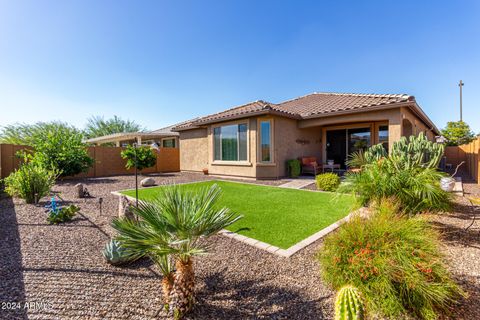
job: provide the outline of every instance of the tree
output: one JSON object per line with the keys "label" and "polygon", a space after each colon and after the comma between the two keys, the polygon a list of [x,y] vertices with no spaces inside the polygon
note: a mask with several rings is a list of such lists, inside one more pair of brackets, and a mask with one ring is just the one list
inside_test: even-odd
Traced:
{"label": "tree", "polygon": [[63,131],[71,129],[72,127],[65,123],[56,121],[50,122],[38,122],[34,124],[30,124],[18,123],[2,127],[2,130],[0,134],[0,142],[18,145],[23,145],[34,146],[37,140],[41,139],[47,136],[49,132],[59,131]]}
{"label": "tree", "polygon": [[[191,308],[194,302],[194,288],[195,284],[193,262],[195,256],[207,253],[207,247],[202,241],[237,221],[242,217],[224,207],[220,208],[216,204],[221,194],[221,190],[216,184],[208,188],[204,188],[195,193],[191,191],[183,191],[177,186],[171,186],[163,188],[157,197],[147,202],[141,201],[138,208],[133,208],[134,213],[141,219],[137,221],[125,218],[114,220],[111,226],[119,232],[118,239],[127,250],[148,256],[158,265],[164,276],[162,283],[164,301],[168,306],[169,312],[177,318],[182,318]],[[173,262],[176,268],[173,273]]]}
{"label": "tree", "polygon": [[474,139],[474,134],[471,130],[468,124],[463,121],[457,121],[455,122],[448,122],[446,128],[442,130],[442,134],[447,140],[447,145],[453,146],[466,144],[470,142]]}
{"label": "tree", "polygon": [[106,120],[100,116],[93,116],[88,119],[87,124],[85,128],[84,133],[87,138],[93,138],[112,134],[116,133],[135,132],[143,131],[144,129],[138,124],[133,121],[128,120],[124,120],[119,117],[115,115],[114,117]]}
{"label": "tree", "polygon": [[38,122],[32,125],[26,124],[14,124],[3,127],[0,137],[0,141],[4,143],[8,143],[32,146],[35,151],[29,156],[30,160],[47,169],[57,172],[62,176],[69,176],[84,172],[93,164],[93,159],[89,157],[86,146],[83,142],[83,135],[81,131],[74,127],[66,123],[57,121],[51,122]]}
{"label": "tree", "polygon": [[46,168],[52,170],[59,171],[61,176],[70,176],[85,172],[92,166],[94,161],[88,154],[86,146],[83,142],[83,135],[79,130],[72,126],[65,124],[53,126],[47,130],[42,130],[33,134],[31,138],[33,142],[34,152],[31,160],[42,165]]}
{"label": "tree", "polygon": [[121,157],[127,160],[126,167],[128,169],[134,168],[136,166],[139,171],[143,170],[143,169],[155,166],[156,162],[156,156],[153,150],[146,146],[140,146],[136,147],[129,145],[126,149],[121,152]]}

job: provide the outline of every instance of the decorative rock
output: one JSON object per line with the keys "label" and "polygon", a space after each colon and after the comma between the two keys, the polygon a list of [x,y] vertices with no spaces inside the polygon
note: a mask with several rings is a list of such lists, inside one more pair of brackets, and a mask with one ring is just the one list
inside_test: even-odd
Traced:
{"label": "decorative rock", "polygon": [[78,198],[83,198],[84,196],[84,187],[82,183],[79,183],[74,186],[76,191],[75,193],[75,197]]}
{"label": "decorative rock", "polygon": [[149,177],[146,178],[140,181],[141,186],[145,187],[154,186],[155,184],[155,180],[153,178]]}
{"label": "decorative rock", "polygon": [[118,214],[119,218],[121,218],[125,217],[129,219],[135,219],[135,217],[131,209],[132,204],[131,203],[128,199],[128,198],[124,196],[120,196],[119,199],[119,209]]}

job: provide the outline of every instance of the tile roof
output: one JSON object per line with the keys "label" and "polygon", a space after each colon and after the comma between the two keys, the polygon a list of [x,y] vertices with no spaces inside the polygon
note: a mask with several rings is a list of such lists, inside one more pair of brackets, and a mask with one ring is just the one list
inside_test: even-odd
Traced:
{"label": "tile roof", "polygon": [[315,93],[283,102],[276,105],[279,110],[287,110],[290,112],[300,115],[302,118],[339,112],[344,111],[356,110],[366,108],[410,101],[415,101],[414,97],[406,94],[357,94],[335,93]]}
{"label": "tile roof", "polygon": [[368,109],[406,102],[415,102],[415,97],[404,94],[364,94],[342,93],[313,93],[301,97],[275,104],[259,100],[239,106],[220,112],[191,120],[175,127],[174,130],[180,130],[200,126],[204,124],[245,117],[260,114],[277,114],[296,119],[319,117],[330,114],[360,111],[363,109]]}

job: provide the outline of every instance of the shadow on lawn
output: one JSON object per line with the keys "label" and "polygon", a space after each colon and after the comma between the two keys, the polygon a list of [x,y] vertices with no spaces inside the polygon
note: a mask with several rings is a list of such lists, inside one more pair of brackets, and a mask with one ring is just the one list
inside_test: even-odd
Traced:
{"label": "shadow on lawn", "polygon": [[0,314],[9,319],[27,319],[26,309],[22,308],[25,301],[25,291],[22,264],[22,258],[20,240],[19,229],[14,206],[12,199],[0,193],[0,285],[0,303],[21,303],[20,308],[12,308],[8,310],[4,309],[0,310]]}
{"label": "shadow on lawn", "polygon": [[316,300],[309,300],[299,292],[285,287],[280,287],[269,284],[265,280],[257,279],[241,280],[229,279],[222,273],[215,273],[199,281],[203,281],[206,286],[197,292],[197,300],[193,313],[189,316],[193,319],[201,318],[242,319],[255,319],[259,318],[272,319],[324,319],[325,315],[320,307],[323,301],[329,298],[329,296],[321,297]]}

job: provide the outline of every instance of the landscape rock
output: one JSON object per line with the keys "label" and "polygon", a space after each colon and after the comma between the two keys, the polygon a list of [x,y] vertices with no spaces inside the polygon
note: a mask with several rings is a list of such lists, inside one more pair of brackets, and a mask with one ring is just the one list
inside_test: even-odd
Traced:
{"label": "landscape rock", "polygon": [[79,183],[74,186],[75,190],[75,197],[78,198],[83,198],[84,196],[84,187],[82,183]]}
{"label": "landscape rock", "polygon": [[147,187],[156,185],[155,184],[155,180],[152,178],[151,177],[147,177],[147,178],[141,180],[140,185],[143,187]]}

